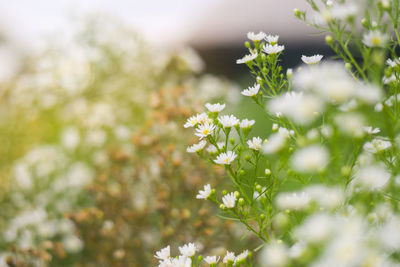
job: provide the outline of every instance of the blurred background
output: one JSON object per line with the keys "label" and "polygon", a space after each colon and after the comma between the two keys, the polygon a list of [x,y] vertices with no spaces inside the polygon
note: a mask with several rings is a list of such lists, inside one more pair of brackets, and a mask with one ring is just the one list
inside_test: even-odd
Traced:
{"label": "blurred background", "polygon": [[2,3],[0,9],[0,144],[0,266],[157,266],[153,253],[169,243],[175,249],[187,242],[196,242],[204,254],[224,254],[224,248],[236,251],[259,246],[241,226],[217,217],[218,209],[205,201],[196,200],[195,196],[206,182],[218,189],[227,188],[222,169],[212,167],[186,152],[186,147],[198,141],[189,129],[184,131],[182,126],[188,117],[203,110],[206,102],[225,102],[228,110],[241,118],[257,119],[254,135],[265,136],[270,125],[259,110],[240,96],[240,90],[254,83],[245,66],[236,64],[236,60],[247,53],[244,44],[248,31],[280,35],[279,43],[286,45],[282,63],[285,68],[297,66],[302,55],[329,54],[321,36],[293,17],[293,7],[307,9],[303,0],[274,1],[204,0],[181,1],[71,0],[15,0]]}

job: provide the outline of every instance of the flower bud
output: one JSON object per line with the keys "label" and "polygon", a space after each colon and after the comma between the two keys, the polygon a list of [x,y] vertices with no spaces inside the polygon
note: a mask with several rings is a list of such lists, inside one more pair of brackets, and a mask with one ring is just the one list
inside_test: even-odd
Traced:
{"label": "flower bud", "polygon": [[222,193],[223,197],[224,196],[228,194],[227,190],[223,190]]}
{"label": "flower bud", "polygon": [[258,193],[261,193],[262,191],[262,186],[258,184],[257,184],[255,188]]}
{"label": "flower bud", "polygon": [[244,206],[245,202],[246,201],[242,198],[239,198],[238,202],[240,206]]}
{"label": "flower bud", "polygon": [[235,190],[234,195],[237,199],[240,195],[241,194],[237,191],[236,192]]}
{"label": "flower bud", "polygon": [[246,41],[245,43],[245,47],[250,49],[251,47],[251,46],[250,42]]}
{"label": "flower bud", "polygon": [[328,45],[332,45],[333,43],[333,39],[331,35],[327,35],[325,38],[325,40]]}
{"label": "flower bud", "polygon": [[266,176],[269,176],[271,174],[271,170],[267,168],[266,168],[264,172]]}
{"label": "flower bud", "polygon": [[300,18],[301,13],[299,9],[295,8],[293,11],[294,15],[299,18]]}
{"label": "flower bud", "polygon": [[262,221],[265,220],[265,214],[262,214],[259,216]]}

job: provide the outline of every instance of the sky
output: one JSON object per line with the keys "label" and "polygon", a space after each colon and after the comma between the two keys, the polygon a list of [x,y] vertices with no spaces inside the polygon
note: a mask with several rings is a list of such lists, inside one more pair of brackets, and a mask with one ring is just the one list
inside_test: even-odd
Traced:
{"label": "sky", "polygon": [[242,36],[248,31],[266,28],[284,33],[292,29],[290,35],[302,33],[305,28],[293,28],[295,21],[292,14],[293,7],[304,6],[305,0],[34,0],[14,0],[12,1],[3,1],[0,8],[0,26],[7,30],[8,34],[14,38],[32,47],[40,46],[43,36],[53,33],[67,33],[73,30],[74,20],[78,17],[85,14],[106,14],[116,17],[136,30],[151,42],[158,41],[173,46],[191,40],[195,42],[221,42],[235,38],[238,30]]}

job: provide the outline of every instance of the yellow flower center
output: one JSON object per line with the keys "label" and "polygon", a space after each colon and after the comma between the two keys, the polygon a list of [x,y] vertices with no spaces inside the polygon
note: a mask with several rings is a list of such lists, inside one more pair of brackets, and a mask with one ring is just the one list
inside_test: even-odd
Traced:
{"label": "yellow flower center", "polygon": [[204,130],[203,131],[203,135],[206,135],[210,133],[211,132],[207,129],[206,129]]}
{"label": "yellow flower center", "polygon": [[229,163],[229,159],[227,157],[224,161],[225,163]]}
{"label": "yellow flower center", "polygon": [[375,47],[376,46],[381,44],[381,39],[379,37],[375,36],[374,38],[373,36],[372,43]]}

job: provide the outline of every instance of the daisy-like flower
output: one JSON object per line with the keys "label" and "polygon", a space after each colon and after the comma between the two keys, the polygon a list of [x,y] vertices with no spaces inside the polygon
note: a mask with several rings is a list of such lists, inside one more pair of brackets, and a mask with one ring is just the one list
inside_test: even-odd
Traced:
{"label": "daisy-like flower", "polygon": [[249,62],[254,60],[258,55],[257,53],[252,53],[248,55],[246,55],[242,58],[237,60],[236,62],[237,64],[241,64]]}
{"label": "daisy-like flower", "polygon": [[203,112],[203,113],[198,114],[194,115],[187,119],[187,121],[184,125],[184,128],[194,127],[198,124],[203,124],[207,122],[210,122],[210,119],[209,119],[207,114]]}
{"label": "daisy-like flower", "polygon": [[225,165],[229,165],[234,161],[237,156],[234,151],[227,151],[226,153],[222,153],[218,155],[216,159],[214,161],[215,163]]}
{"label": "daisy-like flower", "polygon": [[241,93],[242,95],[247,96],[251,96],[249,97],[256,96],[258,94],[260,87],[261,86],[257,83],[255,83],[253,87],[248,87],[248,88],[243,90]]}
{"label": "daisy-like flower", "polygon": [[318,55],[308,56],[302,55],[301,60],[305,63],[309,65],[311,65],[319,63],[323,57],[323,55],[316,54]]}
{"label": "daisy-like flower", "polygon": [[179,247],[179,250],[182,255],[189,258],[195,255],[196,251],[198,251],[198,249],[194,243],[188,243],[181,247]]}
{"label": "daisy-like flower", "polygon": [[198,124],[197,115],[194,115],[187,119],[187,121],[184,125],[184,128],[187,128],[196,126]]}
{"label": "daisy-like flower", "polygon": [[272,45],[276,44],[278,42],[279,36],[277,35],[267,35],[265,38],[266,41]]}
{"label": "daisy-like flower", "polygon": [[[209,145],[211,146],[208,146],[206,150],[208,150],[206,151],[210,153],[214,153],[218,152],[217,146],[216,148],[214,145]],[[224,147],[225,143],[223,142],[218,142],[217,145],[219,149],[222,149]]]}
{"label": "daisy-like flower", "polygon": [[392,145],[390,141],[386,141],[381,139],[375,138],[377,139],[374,139],[370,142],[365,143],[363,147],[366,151],[373,154],[381,152],[391,147]]}
{"label": "daisy-like flower", "polygon": [[252,120],[245,119],[241,121],[239,126],[241,127],[239,128],[245,129],[243,128],[248,128],[254,125],[256,123],[254,122],[256,121]]}
{"label": "daisy-like flower", "polygon": [[239,119],[238,119],[233,115],[225,115],[221,117],[218,117],[218,121],[221,123],[224,128],[230,128],[240,123]]}
{"label": "daisy-like flower", "polygon": [[204,139],[203,138],[208,136],[208,135],[212,134],[215,128],[215,126],[211,123],[212,124],[206,123],[204,124],[199,126],[196,130],[196,131],[195,135],[200,137],[200,139]]}
{"label": "daisy-like flower", "polygon": [[400,64],[400,57],[399,59],[395,59],[393,60],[389,58],[388,58],[386,62],[387,66],[388,64],[389,66],[394,68],[395,66]]}
{"label": "daisy-like flower", "polygon": [[154,257],[160,260],[166,260],[170,258],[170,246],[168,246],[164,248],[159,251],[157,251],[155,256]]}
{"label": "daisy-like flower", "polygon": [[248,257],[248,252],[249,254],[248,250],[246,250],[244,251],[238,255],[236,256],[236,260],[238,263],[244,260]]}
{"label": "daisy-like flower", "polygon": [[205,140],[200,141],[198,144],[191,145],[193,146],[188,147],[186,151],[189,153],[195,153],[200,151],[204,148],[207,143]]}
{"label": "daisy-like flower", "polygon": [[172,260],[172,265],[170,266],[177,267],[191,267],[192,265],[192,261],[190,257],[182,256],[178,256],[180,257],[176,259],[176,258]]}
{"label": "daisy-like flower", "polygon": [[265,46],[264,44],[263,51],[266,53],[270,55],[279,53],[283,51],[284,50],[284,46],[282,44],[282,46],[275,44],[276,45],[267,44]]}
{"label": "daisy-like flower", "polygon": [[209,264],[216,264],[219,260],[219,256],[217,259],[217,256],[208,256],[204,258],[204,261]]}
{"label": "daisy-like flower", "polygon": [[312,145],[301,149],[295,152],[292,157],[291,161],[293,169],[299,172],[315,172],[324,168],[327,164],[329,159],[329,155],[327,150],[323,147],[318,145]]}
{"label": "daisy-like flower", "polygon": [[234,263],[236,259],[235,254],[232,252],[227,251],[227,252],[224,258],[223,259],[223,263],[227,264],[228,263],[232,262]]}
{"label": "daisy-like flower", "polygon": [[363,36],[363,42],[366,46],[371,47],[381,47],[385,46],[389,39],[388,35],[376,30],[372,31],[370,31]]}
{"label": "daisy-like flower", "polygon": [[259,137],[253,137],[253,139],[252,140],[248,140],[247,143],[250,149],[257,150],[257,151],[261,149],[262,145],[262,139]]}
{"label": "daisy-like flower", "polygon": [[210,184],[208,184],[204,186],[204,190],[199,190],[199,194],[195,197],[198,199],[206,199],[210,196],[211,192],[211,188]]}
{"label": "daisy-like flower", "polygon": [[260,31],[258,34],[256,34],[253,32],[248,32],[247,34],[247,38],[253,41],[259,41],[263,40],[266,36],[266,34],[265,33]]}
{"label": "daisy-like flower", "polygon": [[212,118],[211,120],[205,112],[195,115],[197,116],[197,120],[199,124],[212,123]]}
{"label": "daisy-like flower", "polygon": [[235,194],[232,192],[228,194],[223,197],[222,200],[225,207],[230,208],[234,208],[236,203],[236,199],[237,201]]}
{"label": "daisy-like flower", "polygon": [[225,108],[225,104],[222,104],[218,103],[214,104],[206,103],[205,106],[210,112],[220,112]]}
{"label": "daisy-like flower", "polygon": [[364,131],[368,134],[376,134],[380,132],[380,129],[378,128],[374,128],[370,126],[366,126],[368,127],[363,127]]}

